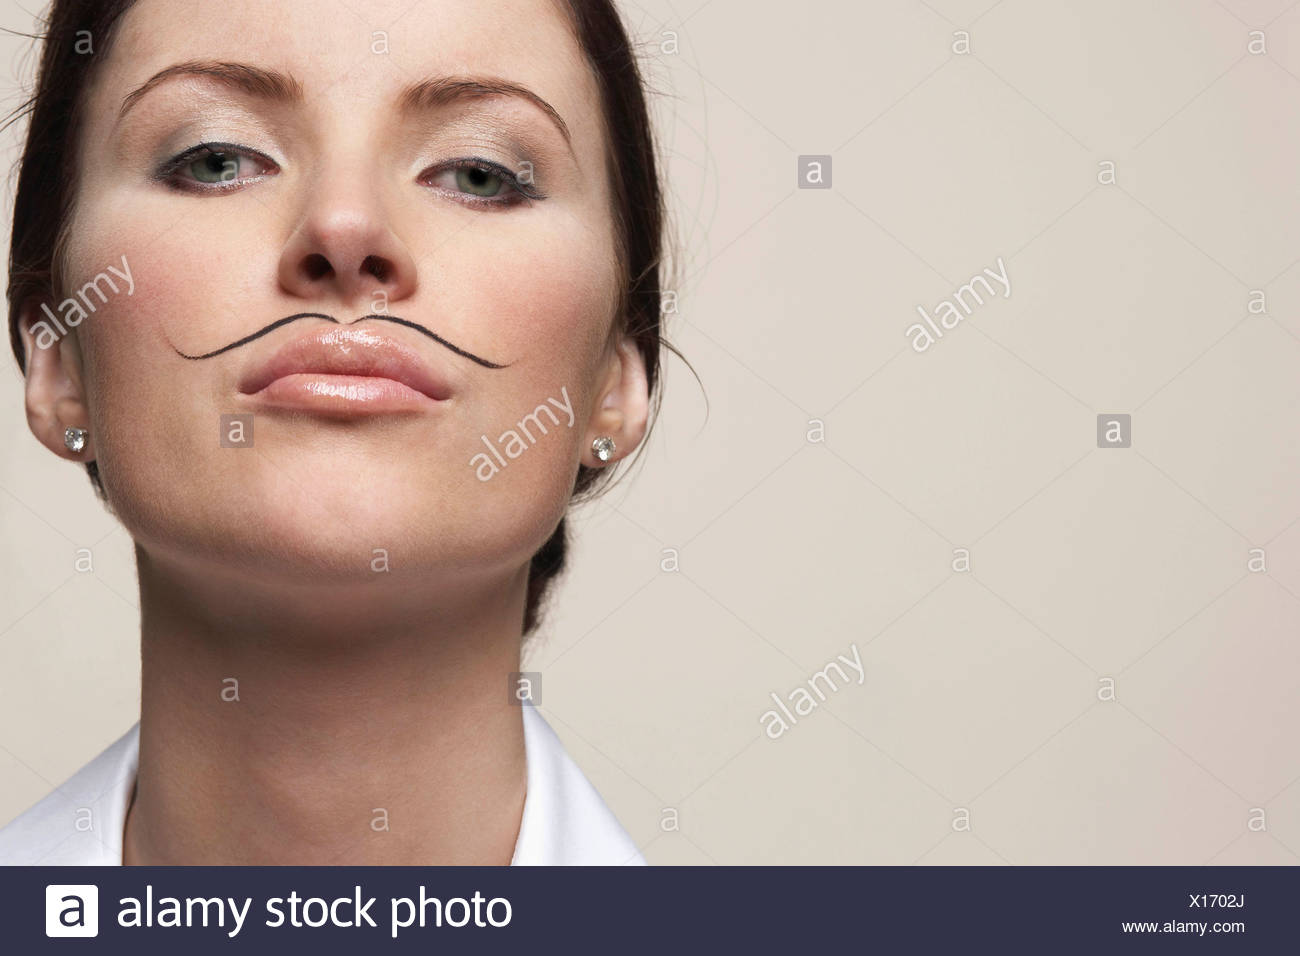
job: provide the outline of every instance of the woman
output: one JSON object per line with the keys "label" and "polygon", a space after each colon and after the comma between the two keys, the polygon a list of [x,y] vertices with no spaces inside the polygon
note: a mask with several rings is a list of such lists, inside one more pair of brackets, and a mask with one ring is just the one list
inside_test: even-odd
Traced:
{"label": "woman", "polygon": [[0,862],[30,864],[372,864],[643,863],[640,853],[525,697],[520,642],[535,629],[548,584],[564,567],[566,508],[644,441],[657,392],[662,201],[642,83],[619,16],[609,0],[524,0],[498,4],[230,0],[216,13],[195,0],[55,0],[15,200],[9,293],[12,345],[25,374],[29,427],[52,452],[86,466],[98,491],[135,540],[141,604],[141,722],[59,789],[0,832]]}

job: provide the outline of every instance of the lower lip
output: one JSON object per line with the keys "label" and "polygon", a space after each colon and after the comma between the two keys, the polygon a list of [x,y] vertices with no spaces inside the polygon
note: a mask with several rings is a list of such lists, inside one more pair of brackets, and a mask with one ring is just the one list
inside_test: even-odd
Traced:
{"label": "lower lip", "polygon": [[348,417],[426,411],[443,403],[394,379],[365,376],[307,373],[296,373],[276,379],[250,396],[267,405],[322,414]]}

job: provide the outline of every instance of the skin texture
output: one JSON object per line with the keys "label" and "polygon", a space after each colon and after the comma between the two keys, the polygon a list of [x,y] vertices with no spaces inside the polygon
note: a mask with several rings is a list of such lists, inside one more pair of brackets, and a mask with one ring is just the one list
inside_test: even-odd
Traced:
{"label": "skin texture", "polygon": [[[141,760],[125,836],[126,864],[508,864],[518,831],[526,784],[520,709],[510,703],[507,674],[517,671],[528,562],[564,514],[579,463],[602,467],[589,448],[594,437],[612,435],[622,459],[644,438],[648,405],[644,365],[634,344],[610,337],[618,277],[598,87],[560,9],[549,0],[480,4],[370,0],[361,8],[328,0],[230,0],[219,8],[189,0],[140,0],[125,16],[90,94],[78,154],[79,182],[66,258],[68,293],[126,256],[136,290],[111,296],[54,348],[33,347],[39,303],[25,307],[28,421],[38,440],[70,462],[98,461],[112,508],[136,541],[142,612]],[[238,390],[241,377],[291,339],[339,325],[301,319],[214,359],[187,361],[297,312],[325,312],[345,323],[376,311],[402,316],[507,369],[485,369],[409,329],[371,320],[359,323],[414,350],[448,382],[451,398],[406,412],[343,418],[270,406]],[[427,76],[486,73],[524,85],[550,102],[570,129],[572,150],[543,111],[519,98],[481,97],[405,116],[395,104],[400,89]],[[146,92],[120,120],[123,99],[161,69],[188,60],[236,61],[291,74],[302,88],[302,103],[273,103],[204,78],[171,79]],[[234,142],[270,157],[240,156],[235,189],[205,193],[173,189],[154,175],[168,159],[201,142]],[[465,185],[444,163],[477,155],[517,171],[526,160],[545,199],[492,207],[463,203]],[[470,460],[562,389],[574,409],[489,480],[480,480]],[[253,448],[219,445],[220,415],[254,413]],[[87,448],[73,455],[62,443],[66,426],[89,428]],[[388,52],[372,53],[376,30],[387,30]],[[381,548],[388,570],[373,570]],[[194,184],[193,166],[176,175]]]}

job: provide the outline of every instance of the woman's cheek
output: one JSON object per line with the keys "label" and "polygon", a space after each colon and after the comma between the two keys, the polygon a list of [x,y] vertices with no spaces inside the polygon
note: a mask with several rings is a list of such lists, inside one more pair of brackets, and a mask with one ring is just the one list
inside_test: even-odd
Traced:
{"label": "woman's cheek", "polygon": [[[422,275],[419,299],[427,304],[431,322],[445,315],[458,326],[448,331],[481,343],[483,354],[505,355],[500,361],[520,362],[569,354],[580,367],[604,341],[615,302],[615,275],[611,247],[598,225],[589,223],[555,197],[522,212],[482,213],[486,223],[473,231],[474,241],[465,245],[447,244],[428,258],[430,276]],[[496,227],[496,219],[512,220]]]}
{"label": "woman's cheek", "polygon": [[581,229],[576,234],[554,236],[516,247],[506,260],[497,259],[476,281],[466,277],[452,283],[456,299],[449,313],[462,317],[468,330],[470,316],[480,316],[488,344],[511,365],[506,370],[478,372],[469,419],[472,423],[470,466],[481,489],[482,508],[534,516],[533,537],[549,534],[569,503],[601,369],[597,365],[612,317],[612,272],[588,241],[589,232]]}
{"label": "woman's cheek", "polygon": [[94,272],[93,262],[112,260],[114,251],[120,269],[124,258],[132,278],[83,320],[79,328],[87,394],[99,468],[114,507],[130,528],[133,515],[164,509],[203,488],[211,463],[205,437],[215,444],[218,426],[212,377],[183,364],[169,344],[170,325],[183,327],[188,317],[214,309],[204,287],[204,272],[180,268],[170,257],[144,245],[101,241],[86,244],[69,263],[69,282]]}

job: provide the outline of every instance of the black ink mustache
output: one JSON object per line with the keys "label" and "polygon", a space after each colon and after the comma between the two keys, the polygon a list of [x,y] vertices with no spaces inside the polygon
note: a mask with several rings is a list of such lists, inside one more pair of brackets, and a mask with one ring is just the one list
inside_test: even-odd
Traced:
{"label": "black ink mustache", "polygon": [[310,312],[290,315],[275,321],[263,328],[234,342],[212,351],[197,355],[189,355],[173,347],[177,354],[187,359],[194,360],[208,359],[220,355],[249,343],[284,325],[303,318],[319,318],[326,319],[336,324],[354,324],[365,319],[377,319],[388,321],[414,329],[455,353],[467,358],[484,367],[492,369],[501,369],[509,366],[492,362],[460,348],[423,326],[413,321],[392,315],[371,313],[363,316],[351,323],[342,323],[332,315]]}

